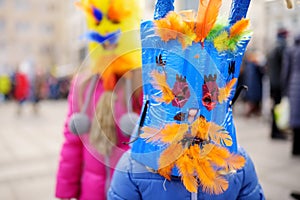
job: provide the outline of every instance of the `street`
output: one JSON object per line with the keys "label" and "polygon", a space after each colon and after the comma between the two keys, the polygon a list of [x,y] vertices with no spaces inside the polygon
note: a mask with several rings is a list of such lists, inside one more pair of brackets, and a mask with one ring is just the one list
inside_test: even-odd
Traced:
{"label": "street", "polygon": [[[59,156],[60,147],[63,140],[63,136],[62,132],[64,120],[67,110],[67,102],[63,100],[58,101],[42,101],[39,107],[39,113],[35,115],[29,103],[24,105],[21,116],[16,115],[17,108],[15,102],[0,103],[0,120],[1,124],[0,133],[0,200],[45,200],[54,199],[55,181],[55,177]],[[239,144],[245,148],[252,158],[255,164],[258,175],[266,196],[267,200],[292,200],[289,196],[291,191],[300,191],[300,158],[295,158],[291,156],[291,140],[287,141],[275,141],[270,139],[269,132],[268,122],[261,117],[251,118],[247,119],[243,117],[237,112],[235,119]],[[238,109],[242,109],[241,105]]]}

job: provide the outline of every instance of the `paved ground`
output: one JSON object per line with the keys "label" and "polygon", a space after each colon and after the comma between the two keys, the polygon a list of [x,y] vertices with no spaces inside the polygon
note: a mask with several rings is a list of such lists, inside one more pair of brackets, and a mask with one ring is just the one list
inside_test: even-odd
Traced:
{"label": "paved ground", "polygon": [[[55,174],[60,146],[63,138],[61,132],[66,111],[67,106],[65,101],[44,101],[40,106],[40,111],[39,115],[34,115],[29,104],[25,106],[21,117],[16,117],[16,106],[12,103],[0,104],[0,185],[0,200],[45,200],[54,199]],[[294,158],[290,155],[291,141],[273,141],[269,139],[269,130],[266,121],[261,118],[255,118],[247,119],[240,117],[236,117],[236,122],[238,133],[238,139],[241,145],[247,150],[254,160],[258,174],[268,200],[291,200],[289,196],[290,191],[295,190],[300,190],[300,158]],[[240,105],[238,111],[243,109]]]}

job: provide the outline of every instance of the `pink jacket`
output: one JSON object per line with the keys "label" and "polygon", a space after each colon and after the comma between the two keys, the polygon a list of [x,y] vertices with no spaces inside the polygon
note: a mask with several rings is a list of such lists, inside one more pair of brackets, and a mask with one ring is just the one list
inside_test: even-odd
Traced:
{"label": "pink jacket", "polygon": [[[88,134],[79,137],[71,133],[68,128],[68,123],[71,115],[75,112],[79,112],[78,99],[78,87],[74,86],[78,79],[74,79],[73,83],[70,89],[69,98],[68,96],[69,109],[66,121],[65,120],[64,131],[65,140],[61,150],[59,166],[57,174],[56,193],[56,198],[76,198],[82,200],[100,200],[105,199],[106,195],[105,187],[106,179],[106,167],[104,163],[104,157],[98,154],[93,147],[91,147],[88,141]],[[128,138],[122,135],[118,126],[117,126],[118,142],[117,146],[113,151],[112,156],[110,159],[110,168],[111,170],[110,175],[112,175],[113,169],[121,155],[130,147],[121,143],[128,140]],[[87,112],[91,120],[93,112],[96,108],[97,102],[103,92],[102,81],[100,80],[97,84],[96,89],[91,99],[90,105]],[[117,123],[126,110],[126,107],[122,101],[122,98],[117,98],[115,106],[115,113],[114,111]],[[122,91],[117,91],[117,96],[119,97],[123,96]]]}

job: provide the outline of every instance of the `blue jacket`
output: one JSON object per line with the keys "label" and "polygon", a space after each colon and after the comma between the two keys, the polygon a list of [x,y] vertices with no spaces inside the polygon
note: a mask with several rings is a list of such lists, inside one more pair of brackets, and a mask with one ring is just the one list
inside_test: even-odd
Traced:
{"label": "blue jacket", "polygon": [[161,176],[155,173],[149,171],[142,165],[134,160],[130,156],[130,151],[124,154],[119,162],[115,171],[111,185],[108,192],[108,200],[170,200],[188,200],[192,199],[205,200],[211,199],[218,200],[264,200],[264,194],[258,180],[252,160],[250,158],[243,149],[240,148],[239,151],[247,160],[245,167],[237,172],[238,173],[228,175],[229,187],[222,195],[210,195],[202,192],[200,186],[196,195],[199,198],[195,198],[195,194],[192,194],[186,190],[179,177],[173,177],[171,181],[166,180]]}

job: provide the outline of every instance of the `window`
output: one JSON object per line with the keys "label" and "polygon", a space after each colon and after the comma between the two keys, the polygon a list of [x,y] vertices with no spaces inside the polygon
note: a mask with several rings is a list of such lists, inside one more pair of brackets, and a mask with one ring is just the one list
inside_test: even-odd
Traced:
{"label": "window", "polygon": [[30,6],[28,1],[24,0],[14,0],[16,10],[28,10]]}
{"label": "window", "polygon": [[30,24],[27,22],[17,22],[16,25],[16,31],[19,32],[24,32],[29,30],[30,28]]}
{"label": "window", "polygon": [[51,54],[53,53],[53,49],[52,46],[48,45],[43,45],[45,46],[41,46],[40,49],[41,54],[46,54],[44,55]]}
{"label": "window", "polygon": [[0,0],[0,6],[4,5],[5,1],[6,0]]}
{"label": "window", "polygon": [[50,34],[54,32],[54,25],[52,24],[41,24],[40,27],[41,32],[45,34]]}

